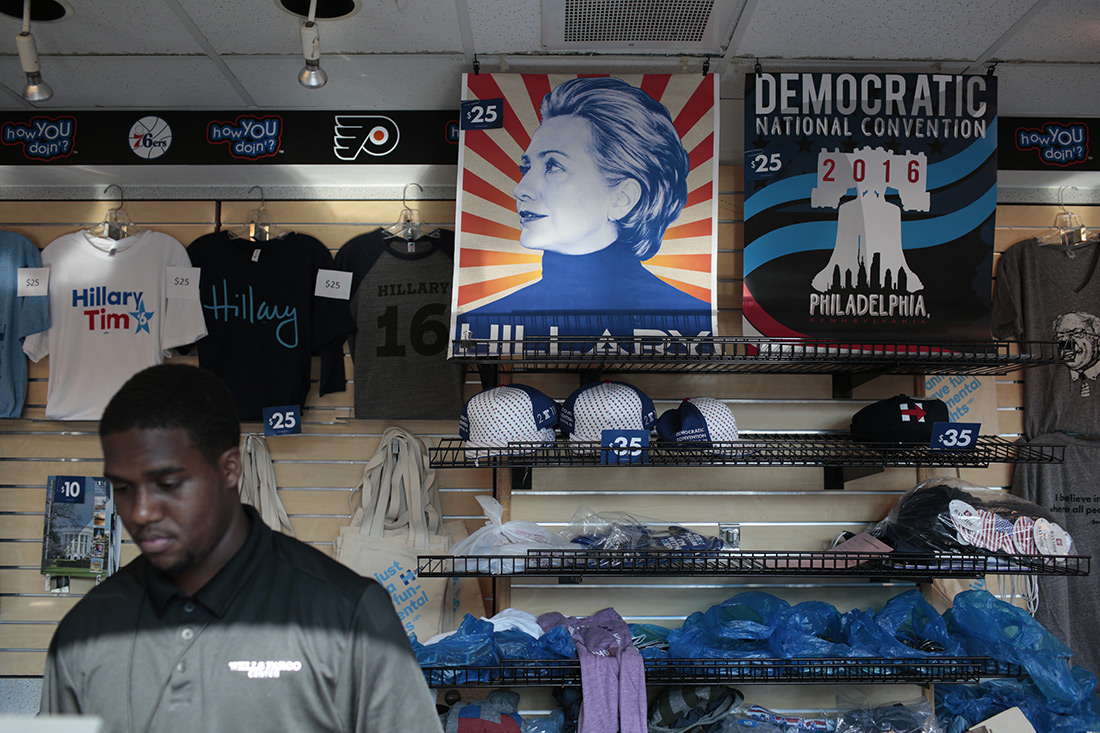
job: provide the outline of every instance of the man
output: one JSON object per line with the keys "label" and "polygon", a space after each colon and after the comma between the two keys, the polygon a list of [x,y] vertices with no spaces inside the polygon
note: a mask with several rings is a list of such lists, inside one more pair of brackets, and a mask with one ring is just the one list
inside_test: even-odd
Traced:
{"label": "man", "polygon": [[229,390],[211,373],[191,366],[159,365],[138,373],[121,388],[105,409],[100,425],[106,477],[112,482],[117,512],[143,554],[89,593],[61,622],[48,651],[41,712],[101,715],[111,731],[353,731],[429,733],[442,730],[429,691],[385,590],[303,543],[268,529],[251,507],[240,503],[237,486],[242,467],[238,446],[239,425]]}

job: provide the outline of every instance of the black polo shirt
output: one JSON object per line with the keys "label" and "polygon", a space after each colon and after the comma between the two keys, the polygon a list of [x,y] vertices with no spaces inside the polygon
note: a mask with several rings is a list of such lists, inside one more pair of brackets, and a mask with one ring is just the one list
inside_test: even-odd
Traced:
{"label": "black polo shirt", "polygon": [[267,528],[251,506],[244,506],[252,525],[245,545],[210,582],[189,598],[141,556],[86,595],[63,619],[50,644],[42,693],[42,712],[99,715],[111,731],[265,731],[404,731],[428,733],[441,730],[433,701],[387,593],[378,583],[357,574],[308,545]]}

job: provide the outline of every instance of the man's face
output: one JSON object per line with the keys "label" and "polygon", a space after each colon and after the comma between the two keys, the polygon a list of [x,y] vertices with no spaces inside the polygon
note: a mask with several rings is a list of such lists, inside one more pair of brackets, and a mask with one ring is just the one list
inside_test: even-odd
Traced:
{"label": "man's face", "polygon": [[226,450],[213,465],[196,448],[187,432],[181,428],[159,429],[132,429],[103,436],[102,443],[105,461],[104,473],[113,485],[116,507],[127,530],[151,564],[169,575],[184,592],[192,593],[204,584],[231,558],[237,547],[230,546],[229,529],[242,516],[237,491],[237,483],[241,471],[239,452],[236,447]]}
{"label": "man's face", "polygon": [[1100,359],[1100,336],[1081,329],[1076,329],[1071,331],[1063,331],[1058,333],[1059,340],[1068,342],[1071,352],[1071,357],[1068,365],[1072,370],[1085,371]]}

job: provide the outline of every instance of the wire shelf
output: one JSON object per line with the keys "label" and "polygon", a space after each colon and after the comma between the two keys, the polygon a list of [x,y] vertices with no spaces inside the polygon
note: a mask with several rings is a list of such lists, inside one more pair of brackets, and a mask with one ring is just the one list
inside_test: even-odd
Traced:
{"label": "wire shelf", "polygon": [[771,434],[734,441],[695,443],[654,442],[640,457],[630,455],[630,451],[602,448],[598,442],[556,441],[552,443],[510,442],[500,448],[471,447],[459,438],[443,438],[437,447],[430,449],[430,465],[435,468],[613,466],[814,466],[985,467],[992,463],[1057,463],[1064,460],[1064,446],[1023,445],[998,436],[978,436],[974,448],[965,450],[942,450],[916,444],[856,442],[846,435]]}
{"label": "wire shelf", "polygon": [[1091,564],[1091,556],[1056,556],[987,554],[919,553],[740,551],[621,551],[580,550],[531,550],[520,556],[454,556],[424,555],[418,557],[418,575],[428,577],[506,576],[552,577],[577,576],[748,576],[910,578],[979,578],[991,574],[1064,576],[1088,576]]}
{"label": "wire shelf", "polygon": [[[651,684],[762,683],[775,684],[839,683],[877,683],[882,684],[952,682],[975,682],[986,677],[1020,677],[1024,672],[1019,666],[984,657],[922,657],[905,659],[856,658],[752,659],[650,659],[645,661],[646,683]],[[430,687],[461,687],[576,686],[582,684],[579,660],[504,660],[497,666],[465,667],[422,667]]]}
{"label": "wire shelf", "polygon": [[1028,366],[1066,363],[1068,353],[1067,346],[1058,342],[1035,341],[935,340],[901,342],[814,338],[801,339],[712,337],[698,338],[648,337],[565,336],[525,338],[521,341],[494,339],[460,339],[452,342],[452,360],[466,365],[469,371],[489,368],[504,372],[564,371],[569,372],[600,371],[723,373],[781,373],[826,374],[871,372],[877,374],[948,374],[1001,375]]}

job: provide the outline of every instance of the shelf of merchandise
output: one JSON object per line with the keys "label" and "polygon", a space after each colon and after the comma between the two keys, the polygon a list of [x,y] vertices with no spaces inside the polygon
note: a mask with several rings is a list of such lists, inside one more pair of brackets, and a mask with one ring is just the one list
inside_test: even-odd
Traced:
{"label": "shelf of merchandise", "polygon": [[[721,684],[744,683],[788,684],[926,684],[940,682],[977,682],[985,677],[1020,677],[1024,673],[1019,666],[984,657],[929,657],[894,659],[872,657],[779,659],[645,659],[646,684]],[[540,660],[505,660],[494,666],[421,667],[430,687],[479,687],[578,686],[582,683],[579,660]]]}
{"label": "shelf of merchandise", "polygon": [[553,443],[511,442],[501,448],[471,447],[459,438],[443,438],[436,447],[428,449],[432,468],[467,468],[641,466],[659,467],[718,466],[825,466],[848,467],[864,466],[919,467],[986,467],[992,463],[1057,463],[1064,460],[1064,447],[1022,445],[998,436],[979,436],[971,449],[959,450],[932,449],[918,444],[856,442],[846,435],[794,434],[769,434],[744,437],[736,441],[693,443],[654,442],[640,457],[600,446],[598,442],[558,440]]}
{"label": "shelf of merchandise", "polygon": [[989,574],[1061,576],[1088,576],[1092,557],[1071,555],[1064,556],[942,553],[888,553],[825,551],[644,551],[563,549],[559,550],[529,550],[525,556],[468,556],[424,555],[418,557],[418,575],[426,577],[476,577],[674,576],[867,577],[877,579],[981,578]]}
{"label": "shelf of merchandise", "polygon": [[500,373],[571,372],[594,380],[602,372],[826,374],[834,376],[834,395],[850,394],[852,387],[884,374],[1002,375],[1025,367],[1067,363],[1069,346],[1060,342],[1032,341],[938,340],[900,342],[814,338],[795,339],[728,337],[683,338],[638,336],[624,338],[600,336],[571,336],[555,338],[537,337],[520,340],[488,339],[456,339],[452,344],[451,359],[480,374],[485,387],[497,383]]}

